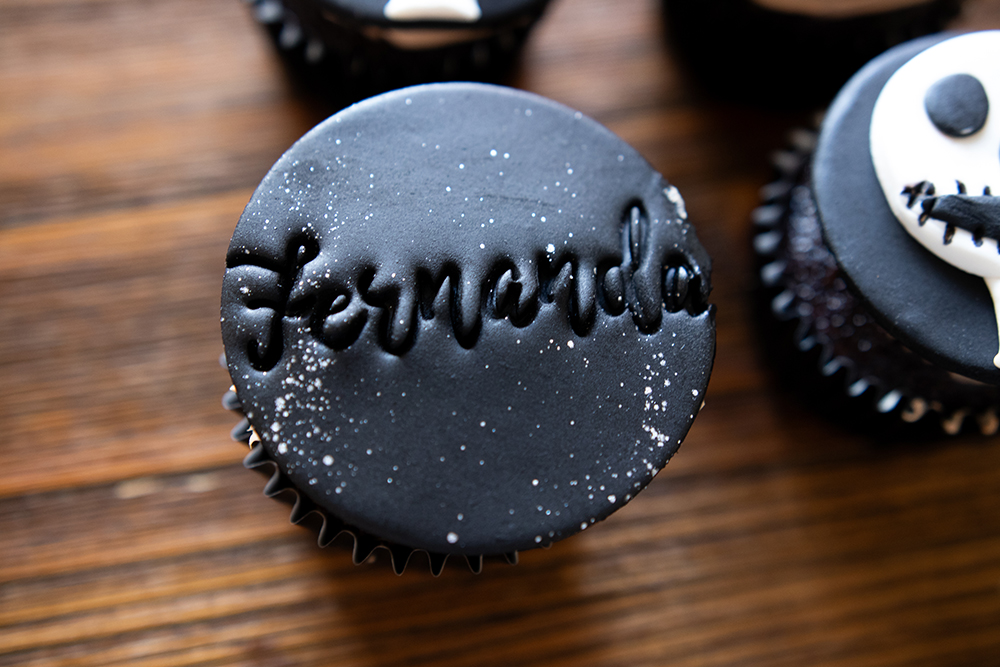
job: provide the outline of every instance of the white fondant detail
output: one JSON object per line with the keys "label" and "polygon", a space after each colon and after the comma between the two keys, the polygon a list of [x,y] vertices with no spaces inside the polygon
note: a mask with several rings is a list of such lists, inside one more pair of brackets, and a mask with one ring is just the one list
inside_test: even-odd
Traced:
{"label": "white fondant detail", "polygon": [[476,0],[388,0],[383,10],[384,16],[390,20],[403,21],[435,20],[473,22],[481,18],[482,12]]}
{"label": "white fondant detail", "polygon": [[[1000,322],[1000,278],[986,278],[985,280],[993,301],[995,312],[998,322]],[[993,362],[996,367],[1000,368],[1000,350],[998,350],[998,354],[994,356]]]}
{"label": "white fondant detail", "polygon": [[674,204],[679,218],[682,220],[687,220],[687,213],[685,203],[678,189],[675,186],[671,185],[664,189],[664,193],[668,200]]}
{"label": "white fondant detail", "polygon": [[[909,208],[903,189],[925,180],[935,185],[935,195],[956,194],[961,180],[969,195],[981,195],[987,186],[1000,196],[1000,119],[1000,67],[1000,31],[985,31],[960,36],[941,42],[918,54],[894,73],[882,90],[874,106],[870,130],[871,155],[877,176],[891,210],[910,235],[941,259],[965,271],[985,278],[1000,320],[997,304],[1000,294],[993,286],[1000,277],[1000,255],[996,239],[985,238],[978,247],[968,231],[957,228],[950,243],[944,244],[945,223],[931,219],[920,225],[919,218],[922,211],[919,201]],[[981,82],[991,103],[991,113],[982,129],[970,137],[952,138],[942,133],[935,127],[925,111],[924,98],[928,89],[943,77],[959,73],[970,74]],[[1000,367],[999,353],[993,363]]]}

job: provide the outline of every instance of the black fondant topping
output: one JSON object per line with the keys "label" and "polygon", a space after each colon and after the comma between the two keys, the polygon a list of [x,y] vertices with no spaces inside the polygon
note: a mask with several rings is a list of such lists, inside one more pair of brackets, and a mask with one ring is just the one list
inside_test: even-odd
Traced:
{"label": "black fondant topping", "polygon": [[913,185],[904,187],[902,194],[907,195],[907,207],[911,208],[919,202],[934,195],[936,190],[934,184],[928,181],[921,181]]}
{"label": "black fondant topping", "polygon": [[930,218],[942,221],[949,225],[969,231],[980,244],[983,238],[1000,238],[1000,197],[986,195],[976,196],[957,194],[924,199],[921,205],[922,209],[921,219]]}
{"label": "black fondant topping", "polygon": [[952,137],[965,137],[976,133],[984,126],[989,112],[989,101],[984,88],[978,79],[968,74],[954,74],[940,79],[929,88],[924,98],[926,113],[940,132]]}
{"label": "black fondant topping", "polygon": [[[869,133],[873,106],[889,77],[913,56],[950,36],[938,35],[910,42],[891,50],[868,64],[846,85],[828,111],[813,164],[813,188],[817,199],[824,237],[851,286],[878,322],[903,344],[946,369],[990,384],[1000,384],[1000,372],[992,363],[996,345],[997,327],[992,301],[983,280],[944,262],[914,240],[892,214],[877,178],[871,159]],[[909,195],[916,201],[933,192],[917,193],[931,184],[917,184]]]}
{"label": "black fondant topping", "polygon": [[549,543],[585,528],[628,501],[671,457],[700,407],[714,352],[714,320],[708,304],[709,260],[686,220],[679,195],[636,152],[597,123],[543,98],[493,86],[454,84],[404,88],[343,110],[305,136],[271,169],[244,211],[227,255],[222,314],[229,368],[243,408],[281,471],[313,502],[340,520],[387,541],[436,553],[501,554]]}

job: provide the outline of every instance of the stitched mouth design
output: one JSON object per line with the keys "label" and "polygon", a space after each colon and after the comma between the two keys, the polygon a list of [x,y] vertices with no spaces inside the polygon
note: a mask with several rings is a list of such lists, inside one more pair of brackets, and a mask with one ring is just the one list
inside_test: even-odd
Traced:
{"label": "stitched mouth design", "polygon": [[935,185],[927,181],[923,181],[915,185],[904,188],[903,194],[907,196],[907,208],[911,209],[919,203],[920,209],[918,221],[922,227],[930,218],[944,223],[943,242],[946,246],[953,240],[956,229],[962,229],[971,233],[975,246],[982,246],[984,238],[1000,239],[1000,197],[992,195],[989,186],[985,187],[982,195],[969,195],[964,183],[956,181],[957,192],[953,194],[935,195]]}

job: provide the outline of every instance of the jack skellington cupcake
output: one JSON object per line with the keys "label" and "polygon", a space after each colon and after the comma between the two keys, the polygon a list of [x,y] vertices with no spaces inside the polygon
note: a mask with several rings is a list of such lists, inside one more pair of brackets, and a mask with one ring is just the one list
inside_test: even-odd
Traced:
{"label": "jack skellington cupcake", "polygon": [[777,336],[791,343],[795,352],[776,355],[801,379],[810,373],[800,368],[807,363],[827,379],[819,392],[830,401],[865,406],[854,415],[894,425],[901,423],[937,424],[948,435],[971,429],[993,435],[1000,424],[1000,357],[998,353],[997,285],[1000,280],[1000,205],[991,190],[1000,182],[1000,125],[994,105],[1000,100],[1000,31],[925,38],[899,46],[869,63],[844,87],[825,116],[815,149],[809,134],[799,134],[796,148],[778,157],[782,179],[764,189],[766,203],[753,214],[759,230],[754,243],[762,261],[761,276]]}
{"label": "jack skellington cupcake", "polygon": [[391,89],[421,83],[458,80],[498,81],[510,70],[531,28],[540,18],[549,0],[250,0],[257,21],[266,27],[285,63],[307,89],[339,103],[347,103]]}
{"label": "jack skellington cupcake", "polygon": [[550,544],[591,526],[631,500],[673,456],[701,407],[714,355],[714,312],[708,303],[710,260],[694,235],[680,194],[633,149],[591,119],[538,96],[492,85],[433,84],[391,92],[345,109],[310,131],[275,164],[252,197],[236,227],[227,256],[222,302],[222,334],[234,390],[227,402],[247,416],[235,434],[253,444],[245,464],[273,474],[265,493],[294,498],[293,521],[317,520],[321,546],[345,532],[354,537],[356,563],[382,545],[400,572],[414,550],[426,551],[437,574],[449,555],[462,556],[478,571],[485,555],[515,559],[517,552]]}

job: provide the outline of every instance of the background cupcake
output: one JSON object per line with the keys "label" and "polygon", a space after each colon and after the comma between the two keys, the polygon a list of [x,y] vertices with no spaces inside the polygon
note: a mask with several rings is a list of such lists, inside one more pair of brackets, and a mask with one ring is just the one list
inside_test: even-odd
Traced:
{"label": "background cupcake", "polygon": [[549,0],[252,0],[253,15],[269,32],[290,70],[309,90],[342,105],[389,89],[420,83],[453,80],[498,81],[510,70],[532,26],[541,16]]}
{"label": "background cupcake", "polygon": [[688,68],[708,90],[726,99],[800,108],[826,105],[841,85],[868,60],[900,42],[940,30],[959,12],[960,0],[663,0],[669,42],[683,58]]}
{"label": "background cupcake", "polygon": [[804,385],[821,387],[839,409],[847,401],[863,408],[856,414],[894,423],[932,423],[951,435],[967,428],[993,435],[998,427],[1000,368],[996,366],[997,323],[990,285],[997,261],[996,216],[989,184],[1000,174],[995,162],[1000,139],[989,118],[989,94],[1000,96],[989,64],[1000,50],[1000,33],[989,32],[953,37],[929,37],[897,47],[866,66],[842,90],[827,115],[817,142],[809,132],[800,134],[793,149],[778,159],[783,178],[765,190],[766,203],[753,214],[761,230],[755,240],[771,317],[789,351],[774,356],[801,373]]}

